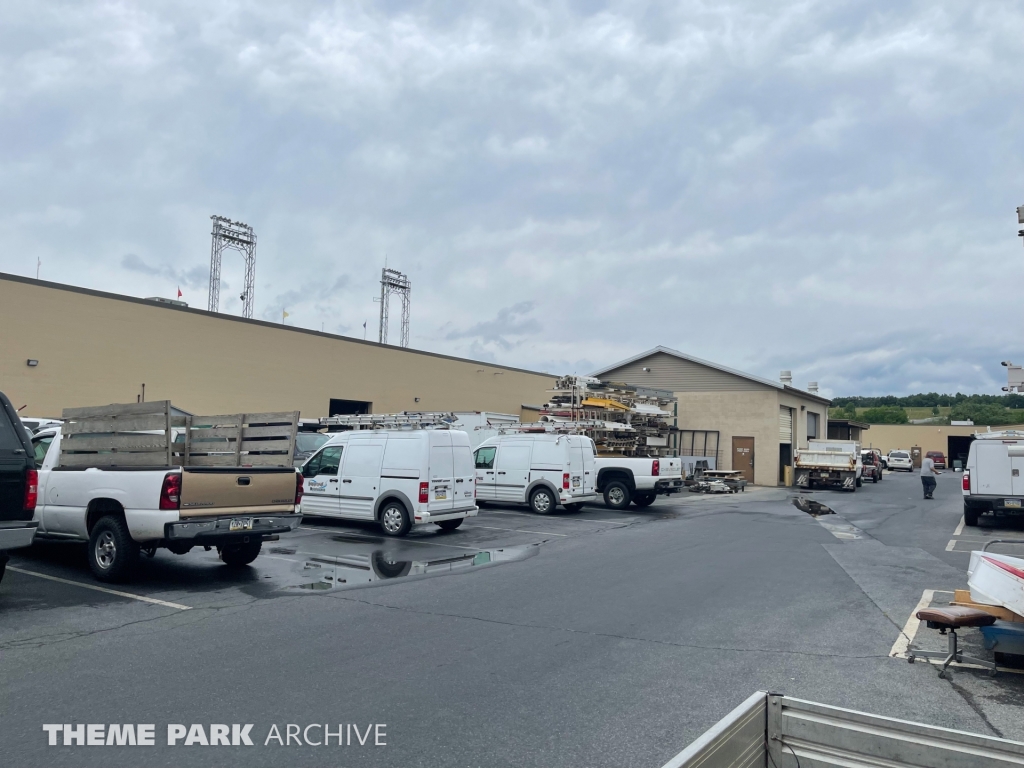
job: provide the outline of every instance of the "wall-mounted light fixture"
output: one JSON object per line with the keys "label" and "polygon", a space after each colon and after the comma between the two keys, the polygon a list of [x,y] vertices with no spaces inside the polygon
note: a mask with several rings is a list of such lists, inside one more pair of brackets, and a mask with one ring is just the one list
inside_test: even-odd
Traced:
{"label": "wall-mounted light fixture", "polygon": [[420,402],[420,398],[419,397],[415,397],[414,400],[414,402],[418,403]]}
{"label": "wall-mounted light fixture", "polygon": [[33,367],[38,366],[39,361],[36,359],[28,359],[26,364],[30,367]]}
{"label": "wall-mounted light fixture", "polygon": [[651,370],[651,368],[647,367],[643,367],[642,370],[644,372],[650,372]]}

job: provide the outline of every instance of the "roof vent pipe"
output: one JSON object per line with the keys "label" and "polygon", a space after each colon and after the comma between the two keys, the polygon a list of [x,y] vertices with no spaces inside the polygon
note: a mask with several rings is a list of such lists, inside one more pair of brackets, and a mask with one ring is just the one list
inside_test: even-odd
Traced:
{"label": "roof vent pipe", "polygon": [[808,392],[816,394],[818,391],[818,382],[809,382],[807,388]]}
{"label": "roof vent pipe", "polygon": [[780,373],[780,379],[781,383],[788,386],[792,386],[792,372],[789,370],[782,370]]}

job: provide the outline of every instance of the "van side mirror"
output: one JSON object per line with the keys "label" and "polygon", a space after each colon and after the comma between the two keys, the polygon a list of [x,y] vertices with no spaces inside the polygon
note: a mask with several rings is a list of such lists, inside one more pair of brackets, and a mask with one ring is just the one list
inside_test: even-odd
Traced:
{"label": "van side mirror", "polygon": [[307,478],[316,477],[316,467],[310,463],[306,463],[302,468],[301,473],[303,477]]}

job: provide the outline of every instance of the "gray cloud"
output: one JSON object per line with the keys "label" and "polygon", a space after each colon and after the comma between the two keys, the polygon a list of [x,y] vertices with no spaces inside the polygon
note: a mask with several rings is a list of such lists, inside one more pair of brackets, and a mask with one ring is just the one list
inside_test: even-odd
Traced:
{"label": "gray cloud", "polygon": [[[1003,2],[817,3],[740,0],[507,6],[467,3],[152,3],[132,8],[98,1],[48,8],[18,0],[7,4],[0,43],[0,270],[32,275],[40,257],[43,277],[136,295],[167,294],[179,280],[192,306],[205,306],[211,213],[252,223],[258,235],[256,315],[315,328],[349,328],[375,338],[379,273],[386,260],[413,279],[412,346],[526,367],[605,365],[660,343],[768,377],[787,367],[835,394],[897,392],[958,386],[991,392],[1001,381],[1000,359],[1020,357],[1015,279],[1021,256],[1012,209],[1021,203],[1024,86],[1017,75],[1024,9]],[[224,256],[223,280],[241,285],[242,260]],[[240,312],[237,292],[224,291],[222,311]]]}

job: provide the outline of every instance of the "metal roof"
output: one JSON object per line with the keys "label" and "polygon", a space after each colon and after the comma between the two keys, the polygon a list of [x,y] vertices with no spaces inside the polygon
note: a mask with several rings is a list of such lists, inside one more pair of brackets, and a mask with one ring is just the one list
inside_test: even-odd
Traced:
{"label": "metal roof", "polygon": [[767,379],[740,371],[663,346],[658,346],[652,349],[598,370],[589,375],[600,378],[603,374],[621,367],[638,361],[658,353],[663,353],[700,365],[714,369],[767,386],[826,404],[831,404],[831,400],[773,380]]}

